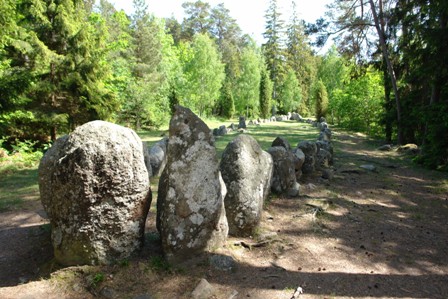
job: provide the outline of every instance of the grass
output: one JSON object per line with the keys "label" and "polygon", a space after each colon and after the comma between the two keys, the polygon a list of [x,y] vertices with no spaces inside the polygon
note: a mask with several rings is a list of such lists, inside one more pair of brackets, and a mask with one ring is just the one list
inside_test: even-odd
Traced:
{"label": "grass", "polygon": [[27,201],[37,200],[39,196],[37,166],[33,168],[16,170],[12,172],[2,172],[0,178],[0,212],[22,208]]}

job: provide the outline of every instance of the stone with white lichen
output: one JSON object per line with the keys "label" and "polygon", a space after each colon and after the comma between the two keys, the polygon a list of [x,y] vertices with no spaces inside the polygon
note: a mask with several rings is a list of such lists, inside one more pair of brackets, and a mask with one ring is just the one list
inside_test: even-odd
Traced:
{"label": "stone with white lichen", "polygon": [[171,262],[175,263],[184,261],[200,253],[213,250],[223,245],[227,237],[228,229],[223,200],[226,193],[226,188],[219,172],[218,161],[214,144],[214,138],[211,131],[203,121],[187,108],[178,106],[170,122],[167,156],[167,163],[160,179],[157,203],[157,226],[159,230],[162,242],[162,247],[166,258]]}
{"label": "stone with white lichen", "polygon": [[45,154],[39,165],[39,186],[42,203],[49,216],[52,229],[52,240],[56,262],[65,265],[94,264],[107,264],[127,258],[142,246],[145,222],[151,201],[151,193],[149,181],[149,160],[145,146],[133,130],[103,121],[93,121],[77,128],[70,134],[59,138]]}

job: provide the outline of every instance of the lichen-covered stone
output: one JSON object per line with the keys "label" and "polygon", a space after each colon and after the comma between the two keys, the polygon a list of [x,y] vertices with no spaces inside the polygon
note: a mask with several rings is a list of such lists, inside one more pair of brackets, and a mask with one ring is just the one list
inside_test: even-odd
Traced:
{"label": "lichen-covered stone", "polygon": [[168,138],[165,137],[153,145],[149,150],[149,157],[153,176],[160,176],[166,164],[166,159],[167,161],[166,154],[167,150]]}
{"label": "lichen-covered stone", "polygon": [[269,154],[272,156],[273,160],[274,168],[271,186],[272,191],[278,194],[285,194],[290,196],[294,196],[298,195],[298,189],[299,185],[297,184],[294,164],[294,160],[293,153],[280,146],[276,146],[268,149]]}
{"label": "lichen-covered stone", "polygon": [[302,175],[302,167],[304,163],[305,159],[305,155],[301,149],[297,148],[296,147],[293,151],[292,149],[294,165],[296,176],[296,180],[299,180]]}
{"label": "lichen-covered stone", "polygon": [[272,143],[272,147],[278,146],[282,146],[283,147],[287,150],[291,150],[291,148],[290,144],[286,138],[278,136]]}
{"label": "lichen-covered stone", "polygon": [[151,194],[149,182],[147,149],[134,131],[117,125],[101,121],[93,121],[79,127],[69,135],[59,138],[47,152],[42,159],[39,166],[39,184],[42,203],[49,216],[52,228],[52,241],[56,260],[62,265],[95,264],[108,264],[114,261],[127,258],[142,245],[145,221],[151,200]]}
{"label": "lichen-covered stone", "polygon": [[264,201],[268,196],[270,189],[273,170],[273,163],[272,158],[267,152],[263,151],[255,139],[248,135],[240,135],[229,143],[223,153],[220,165],[220,169],[225,183],[227,187],[227,194],[225,198],[225,205],[229,228],[229,233],[234,236],[249,236],[253,234],[260,221]]}
{"label": "lichen-covered stone", "polygon": [[184,261],[200,253],[222,246],[226,240],[228,229],[223,200],[226,192],[218,167],[218,161],[214,144],[214,139],[210,130],[205,123],[187,108],[178,106],[170,122],[168,152],[167,150],[168,159],[159,184],[158,204],[158,226],[161,238],[164,254],[169,261],[175,263]]}
{"label": "lichen-covered stone", "polygon": [[305,155],[305,160],[302,166],[302,172],[305,174],[309,174],[315,171],[315,167],[317,151],[317,147],[315,142],[309,141],[303,141],[299,143],[297,147],[302,150],[302,151]]}

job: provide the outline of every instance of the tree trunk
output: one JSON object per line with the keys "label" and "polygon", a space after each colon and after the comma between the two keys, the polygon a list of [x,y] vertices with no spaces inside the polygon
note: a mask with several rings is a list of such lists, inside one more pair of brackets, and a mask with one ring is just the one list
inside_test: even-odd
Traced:
{"label": "tree trunk", "polygon": [[380,22],[373,0],[369,0],[370,5],[375,24],[376,29],[379,37],[380,46],[383,54],[383,57],[386,62],[389,75],[394,93],[396,105],[397,117],[397,130],[398,144],[403,144],[403,133],[401,119],[401,103],[399,95],[395,73],[389,55],[387,45],[385,39],[385,35]]}

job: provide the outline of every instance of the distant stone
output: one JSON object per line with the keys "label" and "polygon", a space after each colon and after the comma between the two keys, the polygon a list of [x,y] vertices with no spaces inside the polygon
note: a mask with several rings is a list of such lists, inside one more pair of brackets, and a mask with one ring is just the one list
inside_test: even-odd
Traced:
{"label": "distant stone", "polygon": [[402,153],[413,155],[415,155],[419,154],[420,151],[418,146],[415,144],[407,144],[405,145],[400,146],[397,148],[397,152]]}
{"label": "distant stone", "polygon": [[166,154],[168,141],[168,138],[165,137],[152,146],[149,151],[149,157],[153,176],[160,176],[166,164],[167,158]]}
{"label": "distant stone", "polygon": [[314,172],[315,170],[316,157],[317,151],[317,147],[315,142],[309,141],[303,141],[299,143],[297,147],[302,150],[302,151],[305,155],[305,160],[302,166],[302,172],[305,174],[309,174]]}
{"label": "distant stone", "polygon": [[361,165],[360,168],[370,171],[376,171],[376,167],[375,166],[370,164],[365,164],[367,165]]}
{"label": "distant stone", "polygon": [[39,165],[39,186],[42,203],[50,219],[55,260],[62,265],[107,264],[127,258],[142,246],[145,223],[151,200],[151,194],[148,169],[149,159],[145,145],[133,130],[103,121],[92,121],[77,128],[70,134],[59,138],[45,154]]}
{"label": "distant stone", "polygon": [[[296,177],[294,165],[294,158],[292,152],[288,151],[283,147],[279,146],[275,146],[268,149],[269,154],[271,154],[273,160],[274,166],[274,170],[272,179],[271,190],[278,194],[285,194],[289,196],[295,196],[299,194],[298,185],[296,181]],[[289,195],[291,194],[297,194],[295,195]]]}
{"label": "distant stone", "polygon": [[377,149],[380,151],[390,151],[392,150],[392,146],[389,144],[385,144],[381,146]]}
{"label": "distant stone", "polygon": [[239,118],[239,122],[238,129],[245,129],[247,128],[246,124],[246,120],[244,116],[240,116]]}
{"label": "distant stone", "polygon": [[237,127],[233,122],[228,128],[229,128],[233,131],[236,131],[238,129],[238,125]]}
{"label": "distant stone", "polygon": [[227,145],[222,155],[220,166],[223,179],[227,187],[227,194],[225,198],[225,206],[229,227],[229,233],[234,236],[248,236],[252,235],[260,221],[264,201],[269,194],[273,172],[273,165],[272,158],[267,152],[263,151],[255,139],[248,135],[240,135]]}
{"label": "distant stone", "polygon": [[319,151],[316,156],[316,163],[315,165],[316,169],[321,170],[329,167],[330,165],[330,161],[332,161],[332,155],[326,150],[322,148],[320,148]]}
{"label": "distant stone", "polygon": [[271,146],[273,147],[276,146],[280,146],[284,147],[287,151],[291,150],[291,148],[290,144],[286,138],[282,137],[278,136],[280,137],[275,137],[277,138],[273,141]]}
{"label": "distant stone", "polygon": [[299,180],[301,178],[302,174],[302,167],[305,161],[305,155],[301,149],[297,148],[296,147],[293,151],[292,149],[294,165],[296,177],[296,180]]}
{"label": "distant stone", "polygon": [[229,133],[228,132],[228,131],[226,127],[224,126],[226,125],[223,125],[219,127],[218,132],[218,136],[223,136]]}
{"label": "distant stone", "polygon": [[322,170],[322,178],[328,180],[332,180],[334,176],[334,171],[331,169],[326,169]]}
{"label": "distant stone", "polygon": [[196,255],[221,247],[225,242],[228,231],[227,221],[223,202],[226,192],[226,188],[219,171],[214,139],[208,126],[188,108],[178,106],[170,122],[168,152],[168,159],[165,169],[159,182],[158,207],[158,226],[165,256],[169,262],[176,263],[185,261]]}

